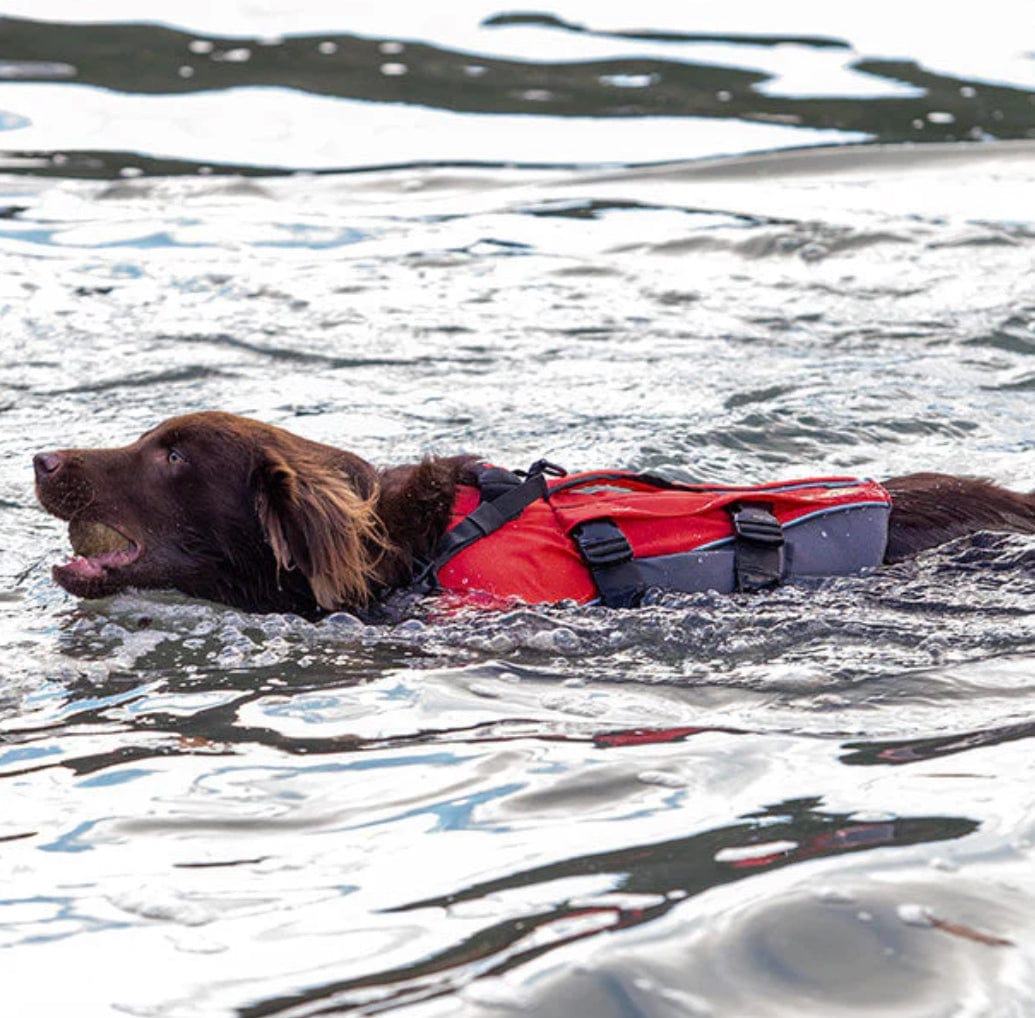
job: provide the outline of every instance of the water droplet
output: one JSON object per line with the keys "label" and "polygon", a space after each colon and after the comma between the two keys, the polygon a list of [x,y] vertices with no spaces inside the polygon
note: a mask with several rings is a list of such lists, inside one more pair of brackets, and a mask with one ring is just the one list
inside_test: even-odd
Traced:
{"label": "water droplet", "polygon": [[402,63],[386,63],[381,65],[380,70],[383,75],[388,76],[402,76],[408,74],[408,66]]}
{"label": "water droplet", "polygon": [[955,123],[955,117],[952,113],[945,111],[931,111],[927,113],[927,121],[933,124],[950,124]]}
{"label": "water droplet", "polygon": [[397,55],[403,52],[405,48],[404,44],[394,41],[384,41],[379,46],[379,50],[382,54],[389,55]]}
{"label": "water droplet", "polygon": [[317,47],[318,52],[324,55],[332,55],[338,51],[338,45],[331,41],[323,41],[318,44]]}
{"label": "water droplet", "polygon": [[198,54],[206,54],[212,52],[214,48],[214,44],[206,40],[198,39],[191,41],[188,45],[188,49],[192,52]]}

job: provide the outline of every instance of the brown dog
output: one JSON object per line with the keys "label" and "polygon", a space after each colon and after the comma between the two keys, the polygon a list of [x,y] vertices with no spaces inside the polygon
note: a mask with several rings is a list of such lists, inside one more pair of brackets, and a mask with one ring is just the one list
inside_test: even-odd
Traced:
{"label": "brown dog", "polygon": [[[37,496],[46,510],[67,522],[76,558],[53,569],[54,578],[69,592],[85,598],[104,597],[128,587],[172,589],[249,611],[294,612],[310,618],[334,609],[361,609],[393,589],[405,588],[412,580],[416,564],[430,557],[448,525],[458,485],[473,483],[474,457],[437,458],[381,471],[351,453],[302,438],[276,427],[222,412],[205,412],[169,419],[126,447],[111,449],[70,449],[34,456]],[[1035,496],[1009,491],[984,481],[936,474],[912,474],[885,482],[893,500],[885,562],[892,562],[977,530],[1035,533]]]}

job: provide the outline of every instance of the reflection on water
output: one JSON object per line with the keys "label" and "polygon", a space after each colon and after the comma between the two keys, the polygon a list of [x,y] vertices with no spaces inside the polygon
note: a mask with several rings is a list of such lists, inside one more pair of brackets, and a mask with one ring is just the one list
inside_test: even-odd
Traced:
{"label": "reflection on water", "polygon": [[[260,1002],[243,1010],[246,1015],[317,1014],[328,1003],[342,1013],[377,999],[403,1005],[430,998],[464,985],[472,976],[494,978],[560,947],[605,932],[611,933],[657,920],[691,896],[769,869],[791,865],[804,859],[868,850],[883,846],[916,844],[963,837],[978,825],[962,818],[902,818],[880,823],[855,822],[850,816],[823,813],[815,800],[792,800],[763,809],[742,823],[656,844],[630,845],[619,850],[563,860],[434,898],[395,907],[393,912],[442,907],[472,914],[466,903],[489,899],[498,904],[515,900],[514,918],[487,926],[455,947],[410,966],[371,974],[355,980],[335,982],[289,997]],[[584,876],[611,887],[606,893],[569,896],[562,890]],[[546,886],[558,888],[552,896]]]}
{"label": "reflection on water", "polygon": [[[847,140],[931,142],[1032,138],[1032,90],[1024,87],[938,71],[913,60],[855,53],[850,39],[824,36],[631,30],[599,31],[551,15],[502,13],[483,18],[480,26],[487,45],[512,28],[541,39],[599,40],[615,55],[561,59],[555,44],[546,58],[531,44],[523,59],[416,41],[338,32],[271,36],[202,36],[156,23],[84,24],[0,18],[0,81],[20,83],[1,129],[21,128],[10,136],[6,165],[9,170],[59,176],[114,177],[120,173],[287,172],[294,168],[340,169],[420,162],[478,162],[559,165],[670,159],[742,148]],[[194,159],[188,142],[154,134],[133,106],[110,102],[92,89],[135,96],[174,97],[220,92],[226,105],[254,123],[250,131],[232,131],[239,149],[210,158],[206,125],[197,122]],[[385,131],[402,129],[399,106],[418,110],[466,114],[448,122],[454,146],[451,156],[432,145],[406,147],[388,139]],[[48,122],[56,124],[54,103],[79,96],[79,117],[96,118],[97,134],[108,120],[116,135],[136,142],[132,149],[84,147],[76,123],[64,122],[65,144]],[[270,90],[345,100],[332,129],[340,140],[325,137],[316,161],[301,119],[324,120],[315,103],[283,106]],[[551,129],[558,117],[570,121],[583,148],[520,142],[519,131]],[[628,125],[650,118],[684,142],[660,148]],[[687,119],[713,123],[711,148],[689,139]],[[512,149],[504,156],[497,145],[472,141],[475,132],[486,134],[510,130]],[[615,143],[609,151],[595,140],[596,123],[612,121]],[[781,46],[808,70],[773,62],[769,53]],[[296,133],[300,148],[259,144]],[[741,136],[716,132],[715,122],[740,128]],[[796,89],[778,80],[783,74],[809,83]],[[768,134],[747,132],[750,124],[775,126]],[[202,107],[176,106],[181,121]],[[355,104],[378,104],[381,120],[369,119],[369,108]],[[151,100],[157,119],[173,108]],[[693,59],[702,50],[722,55],[713,61]],[[27,85],[47,86],[36,103]],[[32,138],[54,140],[42,149]],[[637,148],[622,148],[623,135]]]}
{"label": "reflection on water", "polygon": [[1028,739],[1035,735],[1035,723],[1026,722],[978,730],[955,735],[918,739],[870,743],[848,743],[842,761],[847,764],[894,765],[913,763],[965,752],[972,749],[1018,740]]}
{"label": "reflection on water", "polygon": [[[369,1014],[626,1018],[1029,1015],[1035,995],[1032,769],[1035,545],[1029,536],[979,534],[893,567],[743,597],[653,594],[636,613],[559,605],[485,614],[414,601],[394,624],[250,616],[162,592],[77,604],[50,582],[49,566],[68,552],[66,530],[34,505],[29,456],[41,448],[122,443],[171,414],[211,406],[250,414],[387,464],[464,448],[509,465],[546,456],[571,468],[640,467],[691,480],[755,482],[816,472],[886,476],[923,468],[993,476],[1020,489],[1035,487],[1031,406],[1035,319],[1031,90],[1013,51],[1032,48],[1008,28],[951,54],[942,22],[883,46],[851,12],[753,14],[643,7],[634,21],[572,1],[539,13],[459,1],[452,16],[415,9],[408,34],[366,7],[348,25],[269,5],[166,7],[144,23],[110,0],[63,23],[12,0],[22,17],[0,21],[0,126],[12,173],[0,179],[0,574],[0,652],[0,942],[5,946],[4,999],[18,1014],[207,1016]],[[643,167],[630,164],[823,141],[953,138],[959,144],[782,152]],[[287,176],[298,165],[369,171]]]}

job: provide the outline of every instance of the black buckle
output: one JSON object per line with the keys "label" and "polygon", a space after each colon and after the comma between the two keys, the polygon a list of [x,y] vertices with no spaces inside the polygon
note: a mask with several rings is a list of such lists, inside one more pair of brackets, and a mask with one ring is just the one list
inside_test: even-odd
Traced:
{"label": "black buckle", "polygon": [[600,568],[622,564],[633,560],[633,551],[627,539],[610,519],[590,520],[573,529],[572,534],[585,561],[593,568]]}
{"label": "black buckle", "polygon": [[533,477],[542,474],[555,477],[565,477],[568,473],[566,469],[549,461],[544,458],[536,461],[529,467],[527,471],[516,470],[512,471],[519,476],[526,477]]}
{"label": "black buckle", "polygon": [[586,521],[572,529],[571,534],[598,590],[601,603],[609,607],[622,608],[637,607],[646,589],[630,543],[620,529],[610,518],[602,517]]}
{"label": "black buckle", "polygon": [[740,537],[761,544],[778,547],[783,545],[785,540],[782,528],[767,506],[759,504],[736,504],[731,512],[735,533]]}
{"label": "black buckle", "polygon": [[782,578],[784,566],[784,535],[781,525],[772,513],[769,505],[764,503],[737,503],[729,507],[736,536],[734,546],[735,557],[734,570],[737,591],[752,592],[776,585]]}

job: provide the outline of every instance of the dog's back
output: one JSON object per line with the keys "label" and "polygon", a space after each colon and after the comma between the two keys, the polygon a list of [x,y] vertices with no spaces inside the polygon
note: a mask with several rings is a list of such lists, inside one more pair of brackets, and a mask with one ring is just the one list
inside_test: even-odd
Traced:
{"label": "dog's back", "polygon": [[1035,492],[1028,494],[1014,492],[985,480],[932,473],[918,473],[891,479],[884,484],[894,501],[885,560],[890,563],[903,560],[925,550],[980,530],[1035,533]]}

